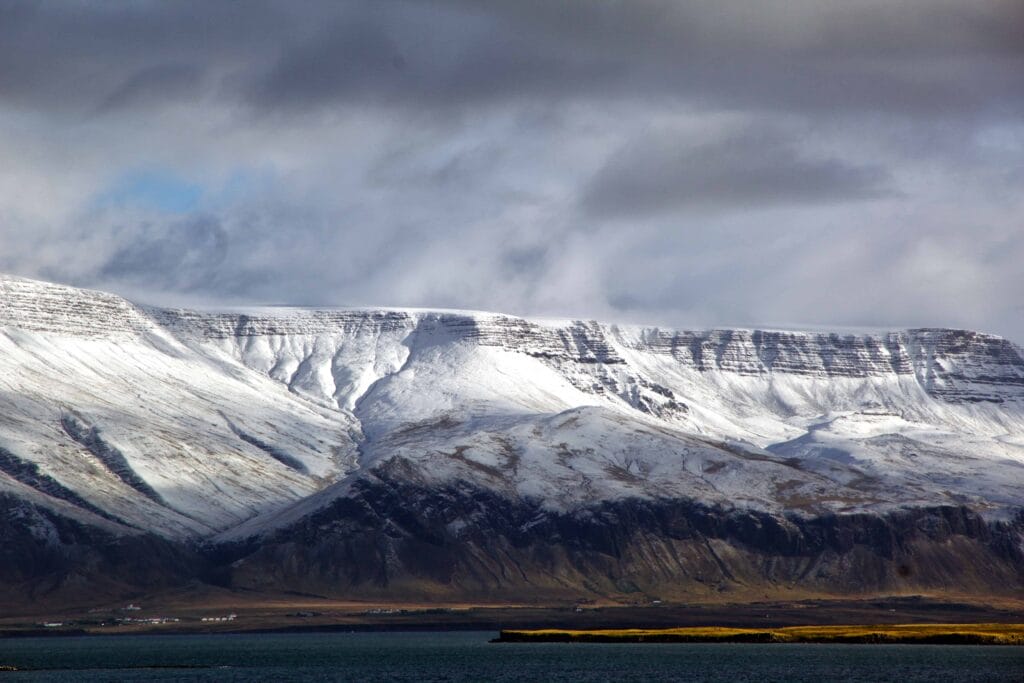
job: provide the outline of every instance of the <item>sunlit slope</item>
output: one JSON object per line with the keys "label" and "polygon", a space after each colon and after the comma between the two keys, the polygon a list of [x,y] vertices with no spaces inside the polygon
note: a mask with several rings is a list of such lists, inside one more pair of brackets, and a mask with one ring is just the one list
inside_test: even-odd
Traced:
{"label": "sunlit slope", "polygon": [[[0,486],[19,494],[31,489],[48,497],[67,500],[71,491],[89,506],[76,503],[78,510],[98,509],[126,526],[177,536],[205,535],[235,524],[261,511],[301,499],[356,466],[354,440],[359,427],[346,415],[298,397],[276,381],[227,358],[216,357],[176,341],[138,309],[119,301],[75,290],[7,281],[0,290],[6,316],[19,324],[6,324],[0,334],[0,470]],[[40,313],[30,316],[23,311],[30,305]]]}
{"label": "sunlit slope", "polygon": [[351,492],[352,484],[384,467],[430,487],[463,482],[514,500],[538,501],[546,509],[567,511],[614,499],[683,499],[780,513],[817,514],[958,503],[997,517],[1019,506],[1024,485],[1024,363],[1016,346],[998,337],[957,330],[920,330],[852,335],[736,330],[685,332],[574,321],[533,321],[490,313],[336,309],[260,309],[218,313],[144,308],[110,295],[14,278],[1,278],[0,291],[0,488],[84,520],[176,537],[241,538],[292,522]]}

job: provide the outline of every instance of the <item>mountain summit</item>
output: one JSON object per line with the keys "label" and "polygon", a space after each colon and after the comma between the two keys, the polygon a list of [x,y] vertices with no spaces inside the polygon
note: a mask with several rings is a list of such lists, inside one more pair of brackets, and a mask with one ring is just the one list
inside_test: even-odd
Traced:
{"label": "mountain summit", "polygon": [[216,313],[142,306],[108,294],[0,275],[0,535],[0,578],[11,596],[88,590],[104,596],[201,580],[236,588],[346,596],[568,599],[646,595],[689,599],[724,592],[741,598],[773,591],[839,595],[922,591],[953,586],[969,594],[1020,590],[1024,582],[1024,353],[1005,338],[963,330],[922,328],[862,335],[738,329],[683,331],[579,321],[533,320],[491,313],[380,309],[259,309]]}

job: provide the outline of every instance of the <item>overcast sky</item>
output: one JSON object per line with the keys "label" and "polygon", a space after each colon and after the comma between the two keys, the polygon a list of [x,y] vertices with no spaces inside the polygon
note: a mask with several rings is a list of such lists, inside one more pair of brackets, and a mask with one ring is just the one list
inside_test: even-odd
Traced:
{"label": "overcast sky", "polygon": [[997,332],[1024,343],[1024,0],[645,1],[371,2],[118,2],[0,2],[0,271],[115,291],[145,302],[187,304],[271,303],[454,307],[680,326],[961,326]]}

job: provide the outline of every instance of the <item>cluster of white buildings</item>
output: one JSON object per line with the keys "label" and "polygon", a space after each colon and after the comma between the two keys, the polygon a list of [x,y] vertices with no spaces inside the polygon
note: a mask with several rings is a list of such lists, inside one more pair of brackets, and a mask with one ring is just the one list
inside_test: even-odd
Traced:
{"label": "cluster of white buildings", "polygon": [[142,617],[138,618],[128,617],[116,618],[114,622],[121,624],[160,624],[175,623],[180,621],[180,618],[166,617]]}

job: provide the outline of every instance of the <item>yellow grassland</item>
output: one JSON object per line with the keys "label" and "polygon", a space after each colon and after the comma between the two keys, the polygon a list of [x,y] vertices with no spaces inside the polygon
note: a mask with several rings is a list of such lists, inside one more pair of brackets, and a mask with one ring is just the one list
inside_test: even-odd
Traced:
{"label": "yellow grassland", "polygon": [[750,642],[773,643],[866,643],[1024,645],[1024,624],[987,623],[983,624],[915,624],[804,626],[773,628],[692,627],[661,629],[623,629],[577,630],[540,629],[534,630],[503,630],[499,640],[509,642]]}

